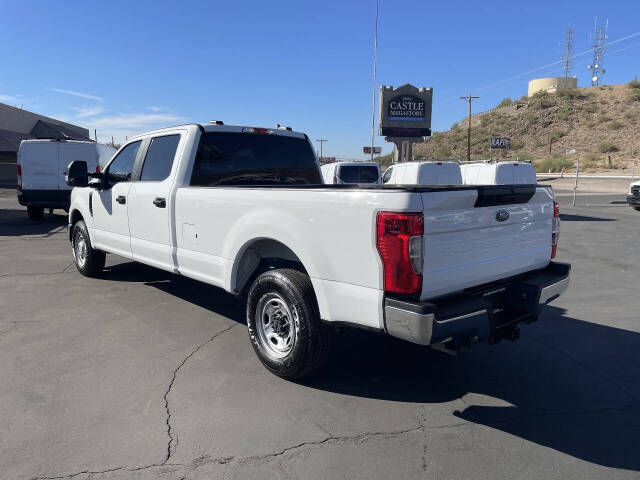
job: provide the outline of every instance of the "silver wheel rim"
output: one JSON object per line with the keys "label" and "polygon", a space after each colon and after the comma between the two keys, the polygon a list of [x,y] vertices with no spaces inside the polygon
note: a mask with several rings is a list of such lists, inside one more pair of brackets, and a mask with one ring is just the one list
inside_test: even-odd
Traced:
{"label": "silver wheel rim", "polygon": [[88,254],[88,250],[87,243],[83,234],[79,232],[75,235],[74,242],[74,256],[76,261],[80,267],[84,267],[87,259]]}
{"label": "silver wheel rim", "polygon": [[260,300],[257,307],[255,317],[255,322],[259,340],[269,355],[275,358],[280,359],[286,357],[294,347],[299,326],[299,320],[295,309],[292,310],[280,296],[274,293],[270,293],[263,296]]}

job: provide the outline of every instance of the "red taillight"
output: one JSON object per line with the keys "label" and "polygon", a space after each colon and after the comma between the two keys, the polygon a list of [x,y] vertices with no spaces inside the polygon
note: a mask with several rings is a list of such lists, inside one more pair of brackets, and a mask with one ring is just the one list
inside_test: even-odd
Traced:
{"label": "red taillight", "polygon": [[19,163],[17,166],[17,183],[18,185],[17,190],[22,190],[22,171],[21,166]]}
{"label": "red taillight", "polygon": [[560,230],[559,206],[557,202],[554,201],[553,206],[552,232],[551,245],[551,257],[552,259],[556,257],[557,248]]}
{"label": "red taillight", "polygon": [[334,171],[333,182],[333,184],[337,184],[338,183],[337,179],[337,175]]}
{"label": "red taillight", "polygon": [[422,213],[410,213],[378,212],[377,217],[377,232],[376,239],[377,247],[383,266],[384,290],[388,292],[407,294],[419,293],[422,288],[424,222]]}

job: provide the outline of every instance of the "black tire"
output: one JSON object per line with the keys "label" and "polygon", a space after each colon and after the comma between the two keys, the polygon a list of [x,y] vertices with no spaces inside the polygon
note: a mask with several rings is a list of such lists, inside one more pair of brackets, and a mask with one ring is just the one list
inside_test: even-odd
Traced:
{"label": "black tire", "polygon": [[85,221],[81,220],[74,224],[72,235],[72,245],[74,260],[78,271],[84,276],[93,277],[99,275],[104,268],[106,259],[105,252],[97,250],[92,247]]}
{"label": "black tire", "polygon": [[[252,345],[259,359],[269,371],[284,379],[296,379],[310,374],[320,368],[327,359],[329,343],[328,338],[328,326],[321,321],[316,299],[310,279],[306,274],[292,269],[275,269],[263,273],[256,278],[248,293],[246,310],[248,331]],[[293,337],[289,343],[280,340],[291,336],[293,326]],[[265,313],[269,308],[274,314]],[[259,316],[261,325],[256,324]],[[270,337],[269,333],[265,333],[271,327]]]}
{"label": "black tire", "polygon": [[31,206],[27,206],[27,212],[28,218],[34,221],[38,221],[42,219],[43,217],[44,212],[44,208],[42,207],[33,206],[29,205]]}
{"label": "black tire", "polygon": [[640,211],[640,206],[634,206],[633,208],[635,209],[633,210]]}

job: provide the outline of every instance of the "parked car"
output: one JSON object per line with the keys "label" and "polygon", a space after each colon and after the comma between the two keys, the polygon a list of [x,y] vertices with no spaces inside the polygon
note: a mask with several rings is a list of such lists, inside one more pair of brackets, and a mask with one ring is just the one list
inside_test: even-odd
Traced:
{"label": "parked car", "polygon": [[17,194],[19,203],[27,208],[27,213],[30,219],[35,220],[41,219],[45,208],[69,210],[71,188],[65,182],[66,167],[74,160],[85,160],[89,169],[94,170],[107,163],[116,151],[113,147],[89,141],[55,140],[23,140],[19,147],[17,155],[17,165],[18,185]]}
{"label": "parked car", "polygon": [[377,184],[381,183],[380,168],[378,163],[372,162],[335,162],[321,166],[323,182],[327,184]]}
{"label": "parked car", "polygon": [[464,185],[497,185],[524,184],[535,185],[537,182],[536,172],[532,164],[528,162],[517,162],[510,161],[506,162],[482,162],[465,164],[461,165],[461,171]]}
{"label": "parked car", "polygon": [[427,161],[425,162],[412,162],[400,163],[390,166],[385,172],[382,178],[383,184],[427,185],[462,185],[462,178],[459,164],[455,162],[443,161]]}
{"label": "parked car", "polygon": [[251,127],[216,125],[189,125],[154,131],[129,139],[101,173],[88,174],[85,161],[72,162],[68,170],[67,183],[73,187],[69,217],[69,237],[77,270],[85,276],[100,275],[108,252],[213,285],[245,298],[248,333],[257,356],[270,371],[284,378],[298,378],[318,369],[328,355],[328,330],[331,325],[349,325],[373,330],[413,342],[456,350],[478,341],[517,340],[520,322],[536,321],[544,305],[558,297],[568,286],[571,265],[553,262],[558,240],[559,215],[551,186],[511,185],[508,196],[500,186],[471,186],[325,185],[309,137],[297,132]]}
{"label": "parked car", "polygon": [[636,210],[640,212],[640,181],[636,181],[631,183],[629,189],[629,193],[627,197],[627,201],[630,206]]}

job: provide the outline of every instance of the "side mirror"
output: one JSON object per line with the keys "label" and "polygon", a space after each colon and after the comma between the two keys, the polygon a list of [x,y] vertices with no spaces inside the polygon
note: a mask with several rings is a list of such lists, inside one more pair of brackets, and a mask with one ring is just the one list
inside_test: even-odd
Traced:
{"label": "side mirror", "polygon": [[66,176],[66,182],[68,186],[75,187],[86,187],[88,183],[88,176],[87,165],[86,161],[77,160],[71,162],[68,166]]}
{"label": "side mirror", "polygon": [[91,180],[89,180],[88,185],[91,189],[92,188],[99,190],[102,189],[104,184],[104,180],[102,175],[98,176],[95,176],[95,174],[91,174]]}

